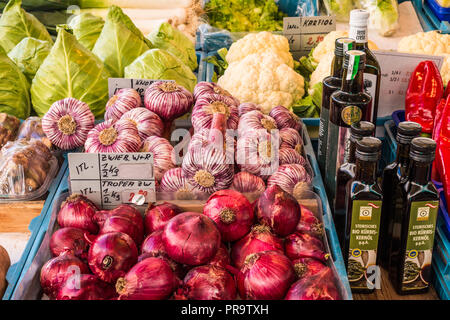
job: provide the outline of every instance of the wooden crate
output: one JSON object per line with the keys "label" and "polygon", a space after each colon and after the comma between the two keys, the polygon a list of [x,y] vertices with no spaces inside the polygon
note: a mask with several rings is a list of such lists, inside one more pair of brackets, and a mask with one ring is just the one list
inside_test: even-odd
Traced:
{"label": "wooden crate", "polygon": [[14,202],[6,203],[0,203],[0,233],[29,233],[28,227],[32,219],[40,214],[44,205],[45,200],[39,200],[37,201]]}

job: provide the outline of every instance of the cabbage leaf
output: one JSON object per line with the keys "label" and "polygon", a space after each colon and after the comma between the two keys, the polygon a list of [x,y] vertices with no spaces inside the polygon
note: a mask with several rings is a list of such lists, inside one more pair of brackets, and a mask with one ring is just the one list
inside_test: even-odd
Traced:
{"label": "cabbage leaf", "polygon": [[72,28],[74,35],[80,43],[88,49],[91,50],[93,49],[95,44],[99,37],[105,23],[105,21],[101,18],[93,15],[89,13],[81,13],[73,18],[68,25]]}

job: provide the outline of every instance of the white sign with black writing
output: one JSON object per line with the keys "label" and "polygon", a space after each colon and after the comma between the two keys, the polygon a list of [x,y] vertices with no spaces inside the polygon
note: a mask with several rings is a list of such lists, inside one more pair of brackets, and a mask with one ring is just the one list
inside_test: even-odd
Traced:
{"label": "white sign with black writing", "polygon": [[71,153],[68,155],[71,192],[83,194],[101,208],[108,209],[112,209],[121,204],[133,204],[137,206],[145,206],[151,202],[155,202],[155,181],[153,169],[153,157],[152,153],[142,153]]}
{"label": "white sign with black writing", "polygon": [[295,60],[303,56],[308,55],[312,48],[314,48],[318,43],[322,41],[325,35],[332,31],[336,30],[335,16],[318,16],[316,17],[287,17],[283,18],[283,35],[289,40],[290,50]]}
{"label": "white sign with black writing", "polygon": [[439,56],[434,56],[418,54],[412,54],[389,51],[373,51],[379,63],[381,72],[380,90],[378,108],[378,117],[383,117],[390,116],[393,112],[404,108],[406,92],[408,87],[410,78],[418,64],[422,61],[427,60],[433,61],[440,71],[444,58]]}
{"label": "white sign with black writing", "polygon": [[159,81],[174,81],[172,80],[160,80],[138,79],[115,78],[114,78],[108,78],[108,87],[109,97],[111,98],[118,90],[126,88],[134,88],[141,96],[143,102],[144,100],[144,94],[146,89],[153,83]]}

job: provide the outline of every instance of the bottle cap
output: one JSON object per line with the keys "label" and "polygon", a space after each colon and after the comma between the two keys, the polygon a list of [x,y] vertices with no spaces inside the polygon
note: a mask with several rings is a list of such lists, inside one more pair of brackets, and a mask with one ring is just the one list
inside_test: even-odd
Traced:
{"label": "bottle cap", "polygon": [[356,65],[359,69],[363,69],[365,65],[366,56],[365,52],[358,50],[350,50],[344,53],[344,68],[348,68],[350,64],[350,66]]}
{"label": "bottle cap", "polygon": [[354,142],[360,140],[364,137],[372,136],[374,132],[376,126],[372,123],[367,121],[358,121],[360,122],[353,123],[351,126],[351,134],[350,138],[352,142]]}
{"label": "bottle cap", "polygon": [[417,137],[421,134],[422,126],[418,123],[410,121],[402,121],[398,126],[397,131],[397,135],[396,139],[398,143],[405,144],[409,144],[413,138]]}
{"label": "bottle cap", "polygon": [[346,52],[353,49],[355,46],[355,40],[347,37],[342,37],[335,40],[335,56],[344,57],[345,52]]}
{"label": "bottle cap", "polygon": [[378,161],[380,154],[382,143],[378,138],[372,137],[365,137],[360,140],[357,141],[356,156],[356,158],[365,161]]}
{"label": "bottle cap", "polygon": [[421,162],[430,162],[434,161],[435,155],[436,146],[436,142],[432,139],[424,137],[417,137],[412,139],[410,147],[410,159]]}
{"label": "bottle cap", "polygon": [[368,20],[370,15],[368,11],[367,10],[359,9],[355,9],[350,11],[350,20],[349,24],[351,25],[358,26],[367,26]]}

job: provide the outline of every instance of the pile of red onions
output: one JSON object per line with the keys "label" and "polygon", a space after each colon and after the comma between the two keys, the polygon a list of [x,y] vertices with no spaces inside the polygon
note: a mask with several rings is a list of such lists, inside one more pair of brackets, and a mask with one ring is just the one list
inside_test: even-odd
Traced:
{"label": "pile of red onions", "polygon": [[56,300],[108,300],[113,298],[117,295],[113,286],[112,285],[102,281],[97,277],[93,275],[89,274],[81,274],[78,279],[74,279],[74,281],[66,281],[59,290],[56,297]]}
{"label": "pile of red onions", "polygon": [[292,285],[286,295],[285,300],[339,300],[340,296],[339,292],[334,282],[334,278],[331,272],[330,268],[323,270],[312,276],[308,277],[304,277],[299,280]]}
{"label": "pile of red onions", "polygon": [[182,212],[181,208],[175,205],[168,202],[163,202],[165,203],[155,206],[151,204],[146,210],[144,222],[145,228],[146,233],[149,234],[155,231],[164,229],[165,226],[171,218]]}
{"label": "pile of red onions", "polygon": [[62,204],[58,214],[57,220],[60,227],[71,227],[81,229],[96,234],[98,231],[98,226],[92,219],[98,209],[93,203],[84,196],[77,194],[73,194],[66,199]]}
{"label": "pile of red onions", "polygon": [[58,230],[54,232],[50,240],[50,250],[53,256],[56,257],[67,251],[71,252],[74,255],[84,261],[86,262],[89,248],[89,244],[85,237],[85,231],[77,228],[67,227]]}

